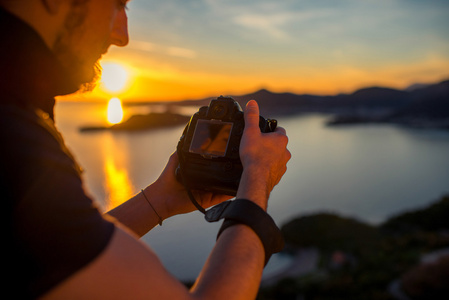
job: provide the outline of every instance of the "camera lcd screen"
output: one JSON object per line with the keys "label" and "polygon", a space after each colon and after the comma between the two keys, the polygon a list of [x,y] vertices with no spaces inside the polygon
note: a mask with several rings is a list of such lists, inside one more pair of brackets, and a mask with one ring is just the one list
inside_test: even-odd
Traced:
{"label": "camera lcd screen", "polygon": [[221,157],[225,156],[233,123],[229,122],[224,122],[217,120],[203,120],[201,119],[197,121],[195,130],[190,147],[189,152],[194,153],[200,154],[206,156],[217,157]]}

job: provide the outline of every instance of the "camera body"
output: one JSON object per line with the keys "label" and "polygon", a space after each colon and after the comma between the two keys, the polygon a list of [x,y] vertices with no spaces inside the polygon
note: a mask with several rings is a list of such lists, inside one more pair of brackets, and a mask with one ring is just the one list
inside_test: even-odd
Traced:
{"label": "camera body", "polygon": [[[233,98],[220,96],[216,99],[211,100],[209,106],[203,106],[192,116],[183,133],[178,144],[177,150],[180,163],[176,171],[176,178],[188,188],[198,190],[203,190],[228,195],[235,196],[239,185],[243,168],[240,160],[239,151],[241,138],[243,134],[245,124],[244,119],[244,114],[240,106]],[[273,132],[278,124],[276,120],[265,119],[260,115],[259,124],[261,132]]]}

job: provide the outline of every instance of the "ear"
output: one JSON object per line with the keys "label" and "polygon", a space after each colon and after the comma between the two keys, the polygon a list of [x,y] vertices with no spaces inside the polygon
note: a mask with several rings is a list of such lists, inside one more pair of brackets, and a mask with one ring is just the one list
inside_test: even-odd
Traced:
{"label": "ear", "polygon": [[60,7],[63,1],[69,1],[67,0],[41,0],[43,3],[45,7],[50,14],[54,14],[58,13]]}

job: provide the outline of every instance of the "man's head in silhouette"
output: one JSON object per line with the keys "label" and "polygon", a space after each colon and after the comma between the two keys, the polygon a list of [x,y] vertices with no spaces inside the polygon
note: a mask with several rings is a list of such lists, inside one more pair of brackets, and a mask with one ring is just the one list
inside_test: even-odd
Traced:
{"label": "man's head in silhouette", "polygon": [[111,45],[124,46],[128,43],[127,17],[125,7],[128,0],[0,0],[0,4],[12,13],[24,18],[41,36],[47,45],[53,52],[61,63],[70,73],[76,85],[86,84],[86,88],[98,76],[98,61]]}

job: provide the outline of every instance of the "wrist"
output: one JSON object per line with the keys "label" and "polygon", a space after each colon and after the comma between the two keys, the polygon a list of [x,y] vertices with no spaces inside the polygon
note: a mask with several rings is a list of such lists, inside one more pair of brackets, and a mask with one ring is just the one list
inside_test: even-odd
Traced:
{"label": "wrist", "polygon": [[270,192],[269,184],[267,178],[269,172],[260,167],[245,167],[241,177],[239,188],[237,192],[236,198],[247,199],[259,205],[262,209],[267,210],[267,204]]}
{"label": "wrist", "polygon": [[281,251],[284,246],[284,241],[281,232],[271,217],[259,206],[252,201],[248,201],[248,199],[237,199],[233,201],[227,201],[220,204],[207,211],[205,217],[208,222],[215,222],[224,218],[225,220],[222,225],[217,236],[217,240],[223,231],[232,226],[239,224],[243,224],[249,226],[258,236],[265,250],[265,264],[267,263],[272,254]]}
{"label": "wrist", "polygon": [[146,201],[151,203],[150,208],[151,208],[155,211],[155,215],[161,219],[162,221],[170,217],[170,215],[166,207],[165,198],[163,197],[164,196],[159,194],[160,189],[158,189],[155,183],[154,183],[144,188],[146,189],[142,189],[142,195],[145,199]]}
{"label": "wrist", "polygon": [[162,222],[163,220],[153,205],[150,200],[145,193],[146,192],[142,189],[141,188],[141,192],[144,198],[147,202],[151,208],[151,209],[156,216],[158,220],[159,221],[157,221],[160,226],[162,226]]}

